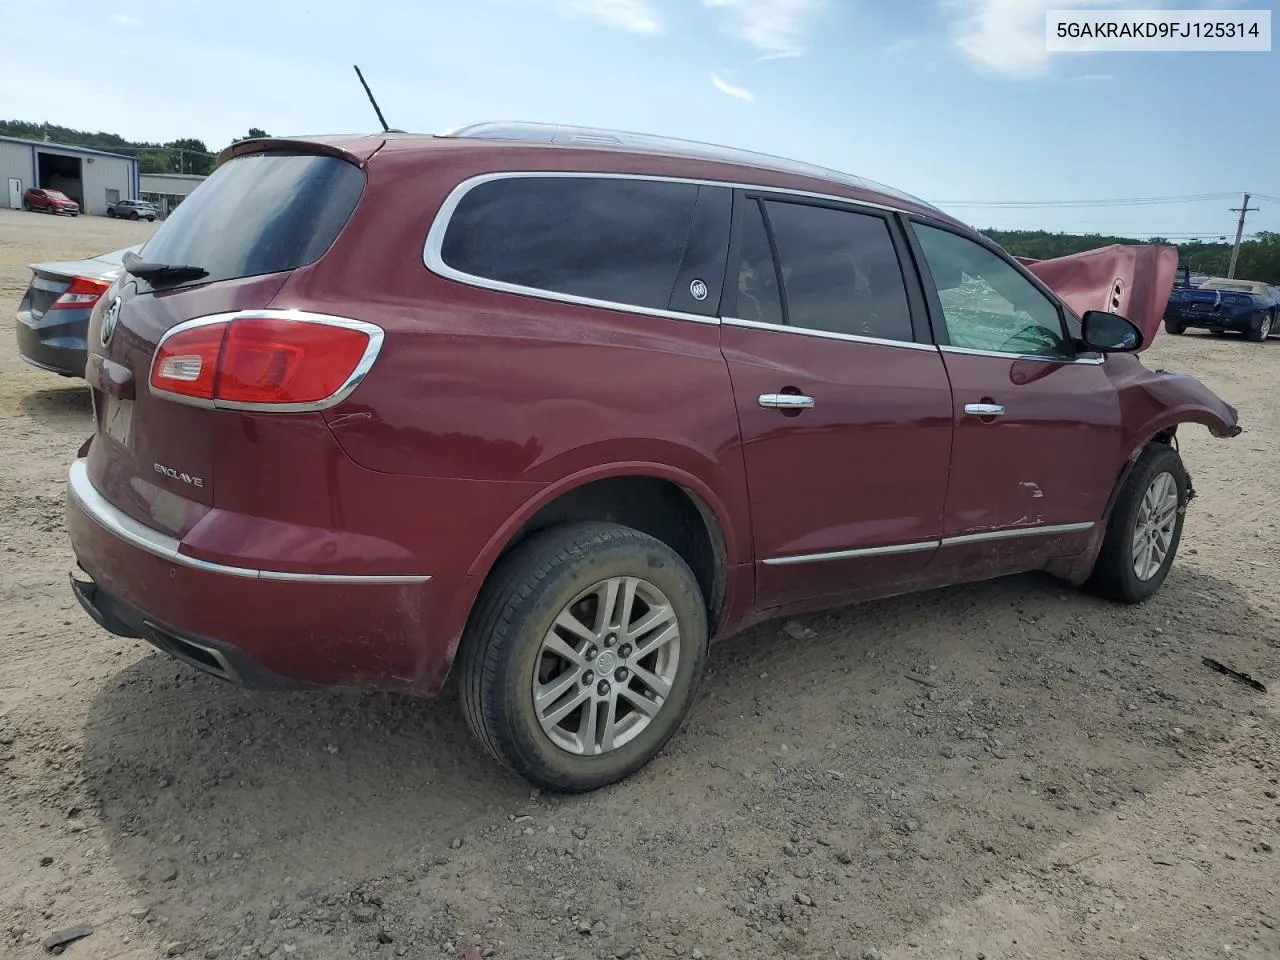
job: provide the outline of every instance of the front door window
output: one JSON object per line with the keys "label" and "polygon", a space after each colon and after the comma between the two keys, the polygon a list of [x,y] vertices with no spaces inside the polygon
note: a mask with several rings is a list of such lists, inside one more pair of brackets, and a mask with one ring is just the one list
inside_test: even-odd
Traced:
{"label": "front door window", "polygon": [[936,286],[951,347],[1070,361],[1076,354],[1072,343],[1066,336],[1059,307],[1001,257],[980,244],[952,232],[918,223],[913,227]]}

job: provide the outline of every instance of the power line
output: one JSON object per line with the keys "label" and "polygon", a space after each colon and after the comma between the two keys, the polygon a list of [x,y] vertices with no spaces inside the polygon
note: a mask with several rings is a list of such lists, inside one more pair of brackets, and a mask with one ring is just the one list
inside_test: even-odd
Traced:
{"label": "power line", "polygon": [[1222,193],[1173,197],[1123,198],[1114,198],[1106,200],[1058,200],[1036,201],[960,200],[944,200],[932,201],[935,205],[961,207],[1014,208],[1110,207],[1115,206],[1129,206],[1203,202],[1217,202],[1234,197],[1232,193]]}

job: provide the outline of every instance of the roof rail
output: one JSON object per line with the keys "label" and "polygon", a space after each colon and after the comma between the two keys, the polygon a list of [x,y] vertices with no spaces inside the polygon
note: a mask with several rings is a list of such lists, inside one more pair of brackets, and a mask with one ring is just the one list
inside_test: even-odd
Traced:
{"label": "roof rail", "polygon": [[637,150],[754,166],[811,178],[829,180],[856,188],[888,195],[931,209],[938,208],[915,196],[874,181],[820,166],[761,153],[726,146],[648,134],[552,123],[510,121],[506,122],[484,122],[467,125],[442,133],[441,137],[508,140],[523,142]]}

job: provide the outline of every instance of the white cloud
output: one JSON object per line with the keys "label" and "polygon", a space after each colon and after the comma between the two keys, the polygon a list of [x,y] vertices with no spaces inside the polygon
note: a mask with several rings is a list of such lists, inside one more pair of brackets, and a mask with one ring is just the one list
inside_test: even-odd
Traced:
{"label": "white cloud", "polygon": [[1011,77],[1035,77],[1047,72],[1051,57],[1046,48],[1046,10],[1122,6],[1127,0],[943,0],[943,8],[954,13],[952,39],[962,56],[979,70]]}
{"label": "white cloud", "polygon": [[555,0],[555,8],[563,16],[573,19],[593,20],[606,26],[644,35],[656,35],[662,32],[662,26],[656,12],[647,0]]}
{"label": "white cloud", "polygon": [[749,90],[743,87],[733,85],[725,80],[715,72],[710,72],[710,78],[712,83],[715,88],[727,96],[747,102],[751,102],[755,99],[753,93]]}
{"label": "white cloud", "polygon": [[761,59],[776,59],[803,55],[808,28],[813,18],[824,9],[828,0],[701,0],[705,7],[724,10],[727,20],[725,28],[727,33],[755,47],[763,55]]}
{"label": "white cloud", "polygon": [[133,27],[140,26],[143,22],[140,18],[124,13],[117,13],[111,18],[116,24],[127,27]]}

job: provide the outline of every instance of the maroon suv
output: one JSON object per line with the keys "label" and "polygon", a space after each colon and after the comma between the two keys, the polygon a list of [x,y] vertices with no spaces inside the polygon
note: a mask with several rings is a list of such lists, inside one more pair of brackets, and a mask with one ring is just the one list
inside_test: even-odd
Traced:
{"label": "maroon suv", "polygon": [[704,145],[550,127],[482,125],[445,135],[247,141],[228,149],[214,174],[163,223],[92,313],[87,369],[97,428],[69,473],[68,528],[81,571],[74,592],[95,621],[225,679],[254,686],[341,685],[435,695],[457,658],[464,711],[484,746],[535,784],[563,791],[589,790],[632,773],[658,752],[691,708],[710,642],[767,618],[966,581],[1041,569],[1127,603],[1151,596],[1172,565],[1192,488],[1172,440],[1180,422],[1197,421],[1221,437],[1237,434],[1236,412],[1193,378],[1141,367],[1142,330],[1114,313],[1076,313],[1003,250],[924,202],[835,172]]}
{"label": "maroon suv", "polygon": [[77,216],[81,210],[78,203],[60,191],[53,189],[31,187],[23,193],[22,206],[24,210],[32,212],[43,212],[57,215],[66,214]]}

